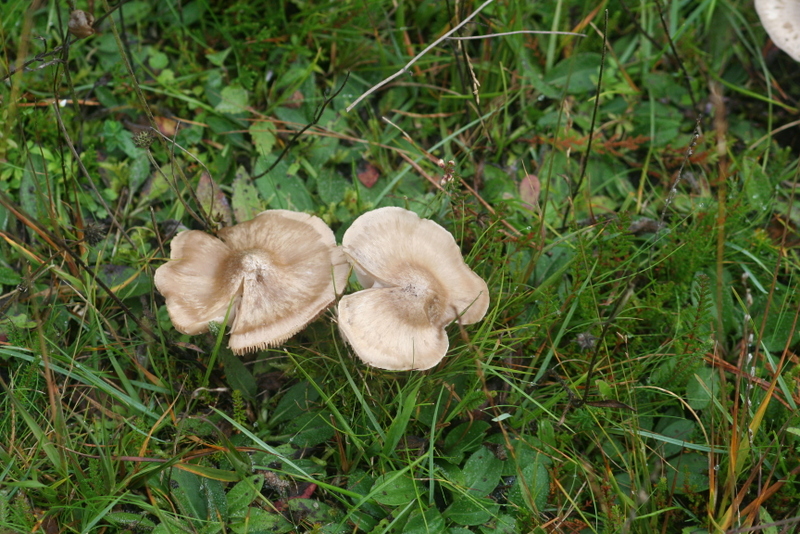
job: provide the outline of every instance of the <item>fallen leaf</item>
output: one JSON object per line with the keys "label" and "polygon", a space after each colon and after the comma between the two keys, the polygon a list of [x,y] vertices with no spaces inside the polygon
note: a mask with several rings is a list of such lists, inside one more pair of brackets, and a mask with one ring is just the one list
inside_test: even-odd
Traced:
{"label": "fallen leaf", "polygon": [[377,168],[371,164],[367,162],[363,162],[359,167],[359,171],[357,174],[358,179],[365,187],[369,188],[373,187],[379,178],[380,174]]}
{"label": "fallen leaf", "polygon": [[207,172],[203,172],[200,178],[195,194],[203,209],[212,221],[221,222],[223,227],[232,225],[232,214],[230,205],[225,195]]}
{"label": "fallen leaf", "polygon": [[524,207],[530,210],[534,210],[538,209],[538,201],[541,187],[539,179],[536,175],[529,174],[524,178],[522,179],[519,185],[519,191]]}

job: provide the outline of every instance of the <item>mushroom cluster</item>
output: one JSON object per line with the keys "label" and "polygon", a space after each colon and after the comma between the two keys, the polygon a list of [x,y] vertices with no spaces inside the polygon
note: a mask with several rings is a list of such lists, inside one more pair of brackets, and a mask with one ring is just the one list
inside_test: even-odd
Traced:
{"label": "mushroom cluster", "polygon": [[458,319],[463,324],[475,323],[483,318],[489,306],[488,288],[485,282],[467,266],[452,235],[435,222],[420,218],[413,212],[398,207],[386,207],[369,212],[357,218],[343,236],[343,249],[364,289],[341,298],[338,307],[339,331],[360,358],[369,365],[388,370],[423,370],[434,367],[445,355],[450,345],[444,327]]}
{"label": "mushroom cluster", "polygon": [[319,217],[286,210],[272,210],[263,212],[249,221],[219,231],[219,239],[197,230],[182,231],[171,242],[170,261],[156,269],[155,285],[166,300],[167,309],[173,324],[178,331],[191,335],[207,332],[209,321],[223,323],[227,314],[230,327],[229,345],[233,352],[239,354],[275,346],[290,338],[332,305],[347,283],[349,266],[329,227]]}
{"label": "mushroom cluster", "polygon": [[450,344],[444,327],[457,320],[466,325],[481,320],[489,307],[488,285],[466,265],[453,236],[442,227],[405,209],[389,207],[368,212],[356,219],[344,235],[342,248],[337,246],[332,230],[316,216],[284,210],[266,210],[248,222],[222,229],[217,238],[197,230],[182,231],[171,242],[170,260],[155,271],[155,285],[164,297],[173,326],[183,334],[194,335],[208,331],[210,322],[224,323],[226,316],[230,329],[229,347],[238,354],[276,346],[294,335],[333,304],[347,284],[351,264],[364,290],[342,297],[337,308],[340,333],[361,360],[377,368],[392,370],[422,370],[431,368],[444,358]]}

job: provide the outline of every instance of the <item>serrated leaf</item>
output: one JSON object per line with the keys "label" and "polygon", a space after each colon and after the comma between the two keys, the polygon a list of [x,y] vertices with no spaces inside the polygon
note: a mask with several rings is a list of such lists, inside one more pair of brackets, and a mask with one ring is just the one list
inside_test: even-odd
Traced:
{"label": "serrated leaf", "polygon": [[258,153],[265,156],[271,153],[271,152],[276,140],[274,123],[267,121],[260,121],[251,124],[249,131],[253,143]]}
{"label": "serrated leaf", "polygon": [[253,218],[264,210],[263,202],[253,182],[241,166],[237,171],[233,183],[232,204],[233,210],[233,214],[237,223],[245,222]]}
{"label": "serrated leaf", "polygon": [[227,113],[235,114],[247,111],[248,105],[248,96],[247,92],[243,87],[236,85],[233,85],[223,88],[220,94],[221,100],[215,107],[216,112]]}

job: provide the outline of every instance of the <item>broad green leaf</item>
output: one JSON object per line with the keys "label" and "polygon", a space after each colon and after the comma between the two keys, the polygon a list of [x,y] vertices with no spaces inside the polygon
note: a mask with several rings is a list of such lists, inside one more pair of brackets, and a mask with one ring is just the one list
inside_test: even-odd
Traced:
{"label": "broad green leaf", "polygon": [[463,423],[457,426],[450,431],[445,438],[444,443],[444,450],[454,463],[460,463],[465,453],[475,451],[486,438],[486,432],[491,426],[489,422],[478,420]]}
{"label": "broad green leaf", "polygon": [[693,452],[680,454],[677,458],[673,458],[665,464],[665,472],[669,490],[679,494],[695,494],[706,490],[709,486],[708,471],[709,465],[707,456]]}
{"label": "broad green leaf", "polygon": [[276,140],[274,123],[267,121],[261,121],[252,123],[249,129],[253,144],[259,154],[265,156],[271,153],[271,152]]}
{"label": "broad green leaf", "polygon": [[419,510],[414,510],[411,514],[406,524],[403,529],[403,534],[434,534],[447,532],[444,518],[437,508],[432,507],[422,512]]}
{"label": "broad green leaf", "polygon": [[249,104],[247,91],[243,87],[236,85],[231,85],[223,88],[220,94],[221,100],[215,107],[216,111],[221,113],[238,114],[246,111]]}
{"label": "broad green leaf", "polygon": [[371,492],[377,502],[389,506],[398,506],[406,504],[417,498],[419,492],[413,479],[412,479],[409,471],[390,471],[378,477],[373,486]]}
{"label": "broad green leaf", "polygon": [[599,69],[602,59],[599,53],[580,53],[563,60],[545,75],[544,81],[549,84],[561,88],[568,85],[568,93],[572,94],[583,93],[593,90],[596,86]]}
{"label": "broad green leaf", "polygon": [[260,196],[253,182],[247,174],[243,167],[238,168],[232,186],[232,207],[234,216],[237,223],[241,223],[252,219],[264,210],[264,206]]}
{"label": "broad green leaf", "polygon": [[689,405],[696,410],[701,410],[707,407],[711,402],[714,393],[718,393],[720,389],[718,374],[709,368],[700,368],[690,379],[687,385],[686,392],[686,398]]}
{"label": "broad green leaf", "polygon": [[48,203],[46,199],[49,198],[48,185],[48,179],[46,169],[46,164],[41,155],[35,152],[30,152],[24,166],[23,176],[20,185],[19,194],[20,204],[24,211],[30,216],[40,221],[44,219],[48,216]]}
{"label": "broad green leaf", "polygon": [[309,447],[317,445],[333,437],[334,431],[330,424],[330,412],[326,410],[314,412],[306,412],[294,419],[287,425],[286,432],[294,435],[291,439],[292,444],[299,447]]}
{"label": "broad green leaf", "polygon": [[488,521],[499,512],[499,505],[491,499],[487,498],[478,498],[461,494],[454,497],[454,502],[447,508],[443,514],[444,517],[451,520],[457,524],[467,526],[479,525]]}
{"label": "broad green leaf", "polygon": [[312,523],[326,524],[336,520],[340,514],[338,510],[318,500],[301,498],[293,498],[288,501],[288,508],[291,513],[299,515],[305,522]]}
{"label": "broad green leaf", "polygon": [[232,518],[244,515],[247,508],[256,498],[260,489],[263,485],[264,479],[263,475],[254,475],[239,482],[229,490],[226,497],[228,512]]}
{"label": "broad green leaf", "polygon": [[481,447],[467,459],[463,468],[463,472],[465,477],[466,486],[471,490],[470,495],[474,495],[480,497],[484,497],[493,491],[497,486],[501,477],[503,466],[503,461],[499,460],[487,447]]}
{"label": "broad green leaf", "polygon": [[337,174],[335,170],[325,167],[319,170],[316,180],[317,184],[317,191],[320,197],[325,204],[337,204],[343,201],[349,185],[347,181]]}
{"label": "broad green leaf", "polygon": [[232,389],[237,389],[249,400],[254,400],[257,393],[257,386],[256,381],[249,369],[242,363],[241,359],[228,350],[222,350],[219,354],[224,367],[226,380]]}
{"label": "broad green leaf", "polygon": [[507,494],[508,501],[520,507],[525,508],[529,507],[529,498],[535,509],[541,511],[546,506],[547,498],[549,491],[549,474],[545,465],[546,460],[543,454],[536,454],[531,461],[527,461],[521,465],[521,477],[518,476]]}
{"label": "broad green leaf", "polygon": [[290,388],[281,398],[273,412],[269,424],[270,426],[280,422],[295,418],[306,411],[311,403],[315,402],[319,397],[319,392],[306,381],[301,381]]}
{"label": "broad green leaf", "polygon": [[310,212],[315,211],[315,204],[307,190],[304,182],[298,176],[287,174],[282,174],[278,171],[282,165],[278,165],[272,172],[256,180],[257,187],[262,197],[266,199],[270,208],[277,209],[285,209]]}
{"label": "broad green leaf", "polygon": [[295,527],[279,513],[271,513],[262,509],[250,507],[245,514],[236,521],[232,521],[229,526],[231,530],[237,534],[281,534],[293,531]]}

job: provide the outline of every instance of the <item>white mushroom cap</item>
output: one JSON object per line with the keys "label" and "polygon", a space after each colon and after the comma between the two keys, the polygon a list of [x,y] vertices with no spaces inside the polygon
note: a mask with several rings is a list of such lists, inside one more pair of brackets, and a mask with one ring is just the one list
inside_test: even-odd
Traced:
{"label": "white mushroom cap", "polygon": [[333,233],[321,219],[311,215],[284,210],[272,210],[263,212],[250,221],[220,230],[218,239],[197,230],[183,231],[172,240],[170,261],[156,269],[155,285],[164,296],[169,314],[175,328],[185,334],[194,335],[207,331],[209,321],[223,322],[230,305],[230,349],[239,354],[278,345],[299,331],[331,305],[345,287],[349,269],[341,249],[337,247]]}
{"label": "white mushroom cap", "polygon": [[800,62],[800,0],[755,0],[755,7],[763,26],[776,46],[788,54],[795,60]]}
{"label": "white mushroom cap", "polygon": [[378,368],[395,370],[428,369],[437,364],[446,354],[449,343],[444,327],[458,318],[466,325],[482,320],[489,306],[488,288],[485,282],[464,263],[461,252],[452,235],[433,221],[419,218],[415,213],[401,208],[386,207],[361,215],[343,235],[343,248],[365,290],[343,297],[338,306],[339,326],[343,336],[363,361]]}

